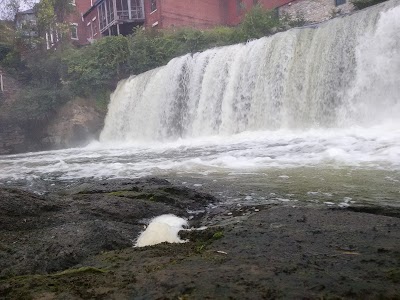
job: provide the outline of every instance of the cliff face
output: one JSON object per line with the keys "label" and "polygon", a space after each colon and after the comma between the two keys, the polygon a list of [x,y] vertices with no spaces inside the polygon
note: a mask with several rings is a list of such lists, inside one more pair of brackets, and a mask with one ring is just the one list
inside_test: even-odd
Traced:
{"label": "cliff face", "polygon": [[27,139],[25,135],[24,131],[21,127],[16,124],[9,123],[4,121],[0,121],[0,155],[13,153],[24,152],[22,148],[26,148],[27,147],[22,145],[26,144]]}
{"label": "cliff face", "polygon": [[79,98],[65,104],[50,120],[42,122],[29,122],[13,121],[12,118],[0,119],[0,155],[47,150],[84,146],[93,140],[97,138],[104,124],[104,113],[95,107],[95,102],[87,99],[79,99]]}
{"label": "cliff face", "polygon": [[22,148],[27,148],[22,145],[27,144],[27,138],[25,134],[25,130],[22,128],[24,124],[17,124],[14,122],[12,122],[12,117],[8,115],[8,113],[13,104],[16,100],[17,91],[22,87],[13,77],[8,74],[0,67],[0,71],[3,75],[4,91],[0,91],[0,155],[14,153],[23,152]]}
{"label": "cliff face", "polygon": [[0,94],[0,155],[66,148],[83,146],[98,137],[104,123],[105,112],[97,108],[95,99],[85,99],[77,98],[68,102],[59,109],[48,120],[37,122],[30,120],[28,115],[25,120],[17,120],[13,118],[11,111],[12,106],[18,101],[18,91],[24,87],[20,83],[5,73],[4,80],[5,91]]}
{"label": "cliff face", "polygon": [[95,100],[78,98],[65,104],[57,113],[44,130],[44,136],[42,139],[43,143],[47,144],[50,148],[55,149],[83,146],[93,140],[97,139],[104,124],[105,113],[99,110],[95,105]]}

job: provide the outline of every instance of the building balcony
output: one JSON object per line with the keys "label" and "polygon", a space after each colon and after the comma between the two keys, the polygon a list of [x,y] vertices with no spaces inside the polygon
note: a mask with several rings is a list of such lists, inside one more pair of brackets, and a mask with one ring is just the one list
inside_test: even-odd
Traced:
{"label": "building balcony", "polygon": [[111,26],[119,24],[126,23],[143,22],[145,18],[144,11],[144,7],[143,0],[104,0],[98,2],[98,8],[100,24],[100,32],[102,33],[109,29]]}

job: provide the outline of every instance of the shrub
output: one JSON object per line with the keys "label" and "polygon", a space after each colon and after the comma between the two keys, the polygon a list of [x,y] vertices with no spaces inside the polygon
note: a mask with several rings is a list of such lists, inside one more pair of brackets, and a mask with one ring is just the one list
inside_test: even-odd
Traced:
{"label": "shrub", "polygon": [[2,60],[6,57],[8,53],[12,52],[13,49],[12,46],[7,44],[3,43],[0,42],[0,64]]}
{"label": "shrub", "polygon": [[51,53],[51,51],[47,52],[38,51],[36,52],[32,52],[30,56],[25,58],[25,64],[29,71],[29,84],[31,85],[48,87],[61,87],[61,76],[63,72],[63,66],[61,58],[62,53],[56,51]]}
{"label": "shrub", "polygon": [[164,33],[162,32],[151,30],[143,30],[139,27],[135,29],[134,34],[129,37],[128,45],[130,54],[128,60],[127,71],[132,74],[138,74],[165,64],[167,63],[170,57],[179,51],[179,42],[176,40],[168,38],[164,38]]}
{"label": "shrub", "polygon": [[301,23],[300,19],[292,20],[286,17],[281,21],[275,11],[268,11],[258,5],[247,13],[241,25],[235,28],[231,27],[221,26],[207,30],[201,30],[190,28],[169,29],[161,31],[149,30],[144,30],[140,27],[136,28],[133,34],[128,37],[129,54],[126,74],[138,74],[157,67],[167,64],[172,58],[186,54],[205,50],[214,47],[230,45],[236,43],[246,42],[248,40],[262,37],[273,33],[290,25],[297,26]]}
{"label": "shrub", "polygon": [[[206,39],[207,44],[207,48],[217,47],[222,46],[234,44],[238,42],[242,42],[243,41],[238,41],[237,29],[232,27],[221,26],[217,27],[216,27],[211,30],[204,31],[205,41]],[[201,49],[204,50],[206,49]]]}
{"label": "shrub", "polygon": [[[241,25],[235,28],[220,26],[206,31],[190,28],[171,28],[163,31],[149,30],[144,30],[140,27],[135,28],[133,34],[126,37],[120,36],[114,36],[102,38],[91,45],[80,49],[70,49],[63,54],[62,62],[66,69],[62,76],[63,80],[77,96],[93,95],[94,91],[106,91],[114,89],[118,80],[133,74],[139,74],[149,70],[166,64],[173,58],[186,54],[205,50],[209,48],[228,45],[243,42],[271,34],[290,25],[299,25],[285,16],[281,21],[275,11],[267,11],[258,5],[247,13]],[[53,73],[56,73],[51,66],[43,65]]]}
{"label": "shrub", "polygon": [[126,76],[124,72],[126,63],[129,55],[129,50],[126,37],[120,36],[111,36],[97,40],[94,44],[82,49],[71,49],[66,52],[62,60],[66,65],[65,80],[71,85],[71,89],[75,90],[77,94],[87,94],[99,87],[113,86],[122,78]]}
{"label": "shrub", "polygon": [[66,89],[55,89],[51,87],[36,87],[30,86],[21,91],[18,96],[18,100],[13,105],[10,112],[11,115],[14,120],[27,121],[45,121],[51,118],[60,106],[61,106],[72,98],[70,92]]}
{"label": "shrub", "polygon": [[279,18],[278,13],[274,10],[269,11],[264,9],[261,5],[257,5],[248,12],[239,26],[238,31],[239,35],[242,40],[255,39],[263,37],[275,33],[282,24]]}
{"label": "shrub", "polygon": [[19,53],[13,49],[10,50],[12,51],[7,51],[7,52],[1,61],[1,65],[7,68],[8,69],[17,69],[22,67],[24,65],[21,63],[21,59]]}

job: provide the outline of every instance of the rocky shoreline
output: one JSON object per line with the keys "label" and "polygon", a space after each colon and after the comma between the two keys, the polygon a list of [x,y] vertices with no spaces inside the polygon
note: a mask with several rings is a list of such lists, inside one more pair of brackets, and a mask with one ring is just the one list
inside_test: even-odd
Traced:
{"label": "rocky shoreline", "polygon": [[[12,188],[0,188],[0,299],[300,299],[398,299],[400,295],[400,222],[399,214],[388,215],[372,208],[341,209],[298,207],[281,205],[219,206],[217,197],[156,178],[130,180],[112,180],[82,183],[43,195]],[[150,247],[132,248],[133,243],[149,219],[168,212],[188,219],[193,227],[208,226],[205,231],[181,231],[180,236],[190,240],[184,244],[162,244]]]}

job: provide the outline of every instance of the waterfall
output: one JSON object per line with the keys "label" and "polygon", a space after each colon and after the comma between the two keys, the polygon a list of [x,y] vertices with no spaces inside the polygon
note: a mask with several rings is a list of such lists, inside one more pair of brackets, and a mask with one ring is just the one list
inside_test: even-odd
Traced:
{"label": "waterfall", "polygon": [[167,65],[121,81],[112,96],[104,128],[100,138],[102,142],[158,141],[217,135],[230,135],[246,131],[289,129],[305,130],[312,128],[345,128],[351,126],[367,127],[389,121],[396,122],[400,113],[400,0],[392,1],[347,16],[334,19],[315,28],[294,29],[247,43],[212,49],[200,53],[190,54],[171,60]]}

